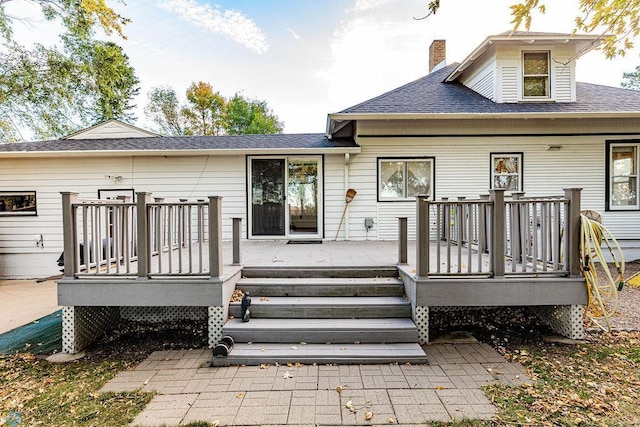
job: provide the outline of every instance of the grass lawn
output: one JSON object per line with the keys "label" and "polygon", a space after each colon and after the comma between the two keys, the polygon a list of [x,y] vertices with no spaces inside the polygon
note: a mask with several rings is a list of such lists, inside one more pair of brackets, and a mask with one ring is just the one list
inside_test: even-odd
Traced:
{"label": "grass lawn", "polygon": [[[512,388],[498,385],[487,386],[484,390],[498,408],[498,415],[491,422],[466,421],[447,424],[437,423],[433,425],[472,426],[574,426],[623,426],[640,425],[640,332],[601,334],[593,335],[588,343],[577,345],[552,344],[541,342],[521,344],[508,344],[499,348],[508,359],[521,362],[528,370],[534,381],[521,387]],[[152,393],[97,393],[101,386],[118,372],[134,365],[140,358],[119,360],[111,354],[95,356],[67,364],[52,364],[32,355],[22,354],[0,356],[0,425],[93,426],[126,426],[152,397]],[[15,424],[18,416],[22,424]]]}
{"label": "grass lawn", "polygon": [[101,362],[89,361],[80,361],[64,364],[53,364],[29,354],[21,354],[0,356],[0,425],[85,426],[126,426],[144,407],[153,397],[153,393],[134,392],[130,393],[97,393],[101,386],[120,371],[128,368],[127,362],[105,361]]}

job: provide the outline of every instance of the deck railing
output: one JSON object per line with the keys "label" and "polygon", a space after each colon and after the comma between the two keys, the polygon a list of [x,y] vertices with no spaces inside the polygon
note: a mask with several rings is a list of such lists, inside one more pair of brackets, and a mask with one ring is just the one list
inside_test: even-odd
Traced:
{"label": "deck railing", "polygon": [[566,189],[564,196],[525,198],[523,193],[514,193],[511,199],[505,200],[504,190],[492,190],[490,195],[484,195],[474,201],[461,197],[456,200],[445,199],[433,202],[424,196],[417,196],[417,223],[416,228],[417,276],[471,276],[498,277],[513,275],[539,275],[548,274],[566,276],[579,275],[578,253],[580,198],[580,189]]}
{"label": "deck railing", "polygon": [[[87,200],[79,201],[77,193],[62,193],[64,241],[64,276],[69,278],[117,276],[141,278],[178,276],[183,277],[220,277],[222,269],[221,196],[212,196],[206,201],[189,202],[185,200],[178,202],[166,202],[162,199],[152,199],[149,193],[138,193],[135,204],[125,198],[118,200]],[[237,253],[234,249],[234,263]]]}

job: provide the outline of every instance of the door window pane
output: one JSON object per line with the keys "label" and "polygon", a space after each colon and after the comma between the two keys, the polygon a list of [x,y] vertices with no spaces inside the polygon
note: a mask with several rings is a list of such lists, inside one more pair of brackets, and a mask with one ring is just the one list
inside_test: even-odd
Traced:
{"label": "door window pane", "polygon": [[284,208],[285,204],[284,189],[284,160],[280,159],[252,159],[252,186],[251,190],[252,204],[252,227],[253,235],[285,235],[285,212]]}
{"label": "door window pane", "polygon": [[289,229],[290,233],[299,233],[314,234],[318,233],[318,162],[315,160],[290,160],[288,163],[288,194],[289,216]]}

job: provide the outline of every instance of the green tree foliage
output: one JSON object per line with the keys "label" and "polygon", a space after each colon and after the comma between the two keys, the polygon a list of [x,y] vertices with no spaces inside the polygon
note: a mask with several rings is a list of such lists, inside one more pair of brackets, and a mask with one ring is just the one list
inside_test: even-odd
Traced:
{"label": "green tree foliage", "polygon": [[628,89],[636,90],[640,90],[640,66],[637,66],[635,71],[627,73],[623,73],[623,81],[621,82],[621,86]]}
{"label": "green tree foliage", "polygon": [[199,82],[190,85],[186,93],[187,103],[181,106],[175,91],[168,87],[153,88],[149,93],[145,113],[148,119],[156,125],[158,133],[171,136],[188,135],[217,135],[260,134],[277,133],[282,131],[283,125],[264,101],[248,99],[238,94],[228,100],[215,91],[209,83]]}
{"label": "green tree foliage", "polygon": [[131,99],[137,92],[138,81],[126,55],[117,44],[94,39],[94,30],[99,27],[107,34],[115,33],[122,36],[122,28],[128,21],[106,5],[104,0],[34,0],[41,7],[43,15],[47,20],[60,20],[64,25],[65,31],[61,38],[61,47],[50,47],[38,44],[28,48],[14,40],[12,29],[12,20],[5,11],[5,6],[10,0],[0,0],[0,38],[4,39],[4,49],[0,50],[0,142],[11,142],[32,138],[43,139],[56,138],[78,129],[112,118],[131,121]]}
{"label": "green tree foliage", "polygon": [[[595,32],[602,35],[602,50],[607,58],[613,58],[619,56],[624,56],[627,50],[631,49],[634,45],[632,40],[640,34],[640,0],[580,0],[578,6],[579,10],[575,20],[575,25],[573,32],[584,32],[588,33]],[[541,0],[525,0],[510,6],[513,19],[514,31],[522,27],[529,31],[532,20],[532,15],[537,12],[543,15],[546,11],[545,2]],[[418,19],[423,19],[437,12],[440,6],[440,0],[433,0],[428,3],[428,14]]]}
{"label": "green tree foliage", "polygon": [[188,121],[188,134],[195,135],[220,135],[223,127],[222,123],[224,114],[225,100],[218,92],[215,92],[210,84],[203,82],[192,83],[187,90],[186,95],[189,104],[182,109],[182,113]]}
{"label": "green tree foliage", "polygon": [[282,124],[267,105],[265,101],[253,100],[249,100],[237,94],[228,101],[225,109],[226,113],[224,123],[225,132],[230,135],[249,134],[268,134],[281,132],[283,128]]}
{"label": "green tree foliage", "polygon": [[152,88],[148,94],[148,102],[144,110],[146,117],[159,127],[158,133],[169,136],[177,136],[186,135],[186,130],[187,126],[185,117],[183,116],[179,102],[176,93],[172,88],[164,87]]}

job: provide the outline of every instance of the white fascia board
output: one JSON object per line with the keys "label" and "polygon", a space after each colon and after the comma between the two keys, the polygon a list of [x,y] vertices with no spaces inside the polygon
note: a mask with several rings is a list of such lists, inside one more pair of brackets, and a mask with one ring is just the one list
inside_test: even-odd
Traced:
{"label": "white fascia board", "polygon": [[336,148],[297,148],[285,149],[281,148],[275,149],[236,149],[204,150],[88,150],[66,151],[24,151],[0,152],[0,158],[42,158],[71,157],[75,158],[88,157],[150,157],[157,156],[178,157],[201,156],[223,156],[246,155],[276,155],[307,154],[342,154],[346,153],[355,154],[360,153],[361,147],[338,147]]}
{"label": "white fascia board", "polygon": [[507,119],[577,119],[622,118],[631,118],[640,119],[640,111],[630,111],[628,112],[544,112],[540,113],[536,112],[508,113],[362,113],[358,114],[340,113],[331,114],[330,118],[337,121],[346,120],[456,120]]}

